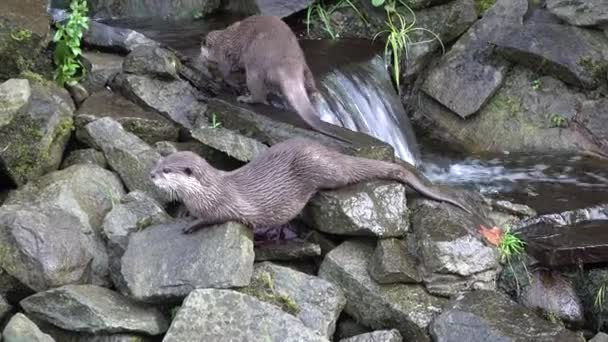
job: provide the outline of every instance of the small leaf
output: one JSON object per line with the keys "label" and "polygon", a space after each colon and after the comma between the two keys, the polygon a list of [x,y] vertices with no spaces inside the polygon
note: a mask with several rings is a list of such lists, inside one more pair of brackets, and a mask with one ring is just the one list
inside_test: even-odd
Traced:
{"label": "small leaf", "polygon": [[374,7],[378,7],[383,5],[385,1],[383,0],[372,0],[371,2]]}

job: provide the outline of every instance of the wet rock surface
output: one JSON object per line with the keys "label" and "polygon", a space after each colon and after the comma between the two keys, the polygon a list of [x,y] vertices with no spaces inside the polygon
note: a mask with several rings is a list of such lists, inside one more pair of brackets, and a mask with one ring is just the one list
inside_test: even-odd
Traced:
{"label": "wet rock surface", "polygon": [[0,296],[0,320],[3,320],[6,315],[12,310],[12,306],[7,302],[3,296]]}
{"label": "wet rock surface", "polygon": [[37,325],[21,313],[16,313],[10,320],[4,329],[2,337],[5,342],[54,342],[55,340],[49,335],[42,332]]}
{"label": "wet rock surface", "polygon": [[83,36],[83,41],[90,46],[105,48],[118,51],[123,53],[127,53],[139,46],[155,47],[159,44],[140,33],[129,29],[113,27],[96,21],[89,21],[89,28]]}
{"label": "wet rock surface", "polygon": [[605,1],[599,0],[575,0],[571,1],[553,0],[547,0],[546,6],[549,11],[558,17],[572,25],[581,26],[593,26],[608,25],[608,5]]}
{"label": "wet rock surface", "polygon": [[91,94],[106,89],[106,87],[115,76],[122,71],[124,56],[96,51],[85,51],[83,54],[84,63],[88,71],[85,79],[79,83]]}
{"label": "wet rock surface", "polygon": [[168,2],[163,1],[159,2],[151,0],[137,1],[107,0],[91,0],[91,15],[97,18],[102,18],[106,19],[118,17],[141,18],[160,18],[172,20],[186,19],[190,17],[195,13],[199,13],[203,15],[210,13],[218,9],[220,5],[220,0],[175,0]]}
{"label": "wet rock surface", "polygon": [[126,251],[122,257],[121,274],[126,288],[124,292],[137,300],[147,302],[159,302],[176,301],[183,298],[196,288],[228,288],[248,285],[253,271],[254,256],[251,230],[239,224],[231,223],[201,229],[192,234],[183,234],[181,228],[189,221],[175,221],[167,224],[151,226],[144,230],[131,235]]}
{"label": "wet rock surface", "polygon": [[135,302],[115,292],[101,287],[90,285],[68,285],[36,294],[21,301],[20,304],[28,314],[68,330],[95,333],[141,332],[151,335],[157,335],[167,330],[168,323],[161,313],[155,308]]}
{"label": "wet rock surface", "polygon": [[123,71],[126,73],[141,75],[147,75],[163,79],[178,79],[180,63],[177,57],[171,52],[165,49],[158,47],[138,46],[133,49],[132,52],[127,55],[123,63]]}
{"label": "wet rock surface", "polygon": [[548,341],[581,341],[581,336],[566,329],[562,326],[552,323],[541,318],[532,311],[516,304],[504,295],[496,292],[482,290],[468,293],[460,296],[453,300],[433,322],[430,327],[430,332],[435,341],[486,340]]}
{"label": "wet rock surface", "polygon": [[82,149],[78,150],[73,150],[67,155],[62,163],[61,168],[65,169],[71,166],[79,164],[87,164],[96,165],[102,168],[107,168],[108,166],[107,162],[103,153],[94,149]]}
{"label": "wet rock surface", "polygon": [[398,330],[392,330],[386,330],[376,331],[369,333],[367,333],[340,340],[339,342],[400,342],[404,340]]}
{"label": "wet rock surface", "polygon": [[209,289],[198,289],[190,293],[177,313],[164,339],[167,342],[177,341],[241,339],[251,341],[320,341],[329,341],[308,328],[297,318],[284,312],[274,305],[262,302],[254,297],[231,290]]}
{"label": "wet rock surface", "polygon": [[345,294],[347,301],[344,311],[358,321],[374,329],[386,329],[395,328],[404,336],[417,341],[431,341],[427,329],[433,318],[440,313],[445,300],[428,294],[422,285],[408,284],[381,285],[375,282],[368,273],[369,262],[374,252],[373,244],[361,241],[346,241],[327,254],[319,270],[319,276],[341,287]]}
{"label": "wet rock surface", "polygon": [[297,260],[312,257],[316,257],[321,255],[321,246],[315,243],[294,241],[288,241],[283,243],[279,242],[259,245],[255,249],[255,261],[266,261],[270,260],[281,261]]}
{"label": "wet rock surface", "polygon": [[370,263],[369,273],[375,281],[381,284],[404,283],[418,283],[422,281],[416,266],[416,261],[412,252],[409,251],[405,241],[398,239],[381,239],[378,242]]}
{"label": "wet rock surface", "polygon": [[227,4],[227,9],[236,12],[241,13],[244,15],[250,15],[257,14],[277,16],[283,18],[309,7],[314,2],[311,0],[244,0],[239,2],[231,2]]}
{"label": "wet rock surface", "polygon": [[340,235],[359,236],[373,236],[385,238],[403,236],[409,229],[408,213],[405,186],[397,182],[373,181],[350,186],[337,190],[320,192],[311,199],[307,206],[307,214],[314,228],[323,232]]}
{"label": "wet rock surface", "polygon": [[256,140],[223,128],[221,127],[200,126],[192,131],[191,132],[192,137],[200,142],[217,150],[226,153],[228,156],[243,162],[248,162],[255,158],[255,156],[268,149],[268,146]]}

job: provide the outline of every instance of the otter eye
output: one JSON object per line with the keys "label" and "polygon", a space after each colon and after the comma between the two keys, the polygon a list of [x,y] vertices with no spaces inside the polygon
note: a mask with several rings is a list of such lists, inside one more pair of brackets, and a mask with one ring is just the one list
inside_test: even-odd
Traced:
{"label": "otter eye", "polygon": [[184,173],[188,176],[189,176],[193,173],[192,172],[191,168],[184,168]]}
{"label": "otter eye", "polygon": [[163,173],[170,173],[170,169],[169,168],[165,168],[161,171],[163,171]]}

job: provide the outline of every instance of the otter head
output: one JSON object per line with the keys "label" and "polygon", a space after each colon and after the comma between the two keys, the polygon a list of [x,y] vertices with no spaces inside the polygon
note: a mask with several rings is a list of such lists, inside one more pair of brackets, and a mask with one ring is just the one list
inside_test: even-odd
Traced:
{"label": "otter head", "polygon": [[150,178],[157,187],[165,192],[173,199],[181,200],[182,201],[190,196],[204,196],[210,184],[209,182],[213,169],[204,159],[192,152],[186,151],[179,151],[171,154],[159,160],[150,173]]}
{"label": "otter head", "polygon": [[214,30],[209,32],[206,36],[202,43],[201,48],[201,55],[208,61],[214,63],[218,63],[219,61],[224,59],[222,46],[227,44],[226,40],[230,40],[229,34],[235,30],[239,27],[241,22],[237,21],[226,28],[222,30]]}

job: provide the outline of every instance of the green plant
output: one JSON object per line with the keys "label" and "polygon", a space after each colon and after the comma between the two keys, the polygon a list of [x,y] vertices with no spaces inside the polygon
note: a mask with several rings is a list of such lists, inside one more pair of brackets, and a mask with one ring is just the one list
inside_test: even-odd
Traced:
{"label": "green plant", "polygon": [[475,3],[477,11],[477,13],[481,14],[482,13],[486,11],[493,6],[496,0],[476,0]]}
{"label": "green plant", "polygon": [[594,297],[594,305],[595,309],[603,313],[605,304],[606,298],[606,294],[608,291],[608,283],[603,283],[597,290]]}
{"label": "green plant", "polygon": [[221,122],[219,122],[215,113],[212,113],[211,118],[211,122],[209,127],[214,129],[217,128],[221,127]]}
{"label": "green plant", "polygon": [[[438,35],[431,31],[425,28],[415,27],[416,20],[416,16],[414,12],[406,3],[401,0],[371,0],[373,6],[378,7],[383,6],[387,19],[385,23],[387,28],[379,32],[374,37],[374,41],[380,34],[387,34],[384,53],[385,62],[389,65],[392,57],[393,78],[398,88],[400,84],[400,66],[403,54],[408,59],[408,50],[410,45],[427,43],[437,39],[440,43],[443,51],[445,51],[444,45]],[[435,37],[433,39],[416,42],[412,42],[410,35],[416,31],[420,31],[429,33]],[[412,22],[408,23],[406,17],[398,11],[401,6],[409,13]]]}
{"label": "green plant", "polygon": [[501,262],[509,262],[514,257],[523,254],[524,250],[525,242],[522,240],[515,234],[508,230],[505,231],[501,240],[498,247],[501,257]]}
{"label": "green plant", "polygon": [[57,24],[57,31],[53,39],[56,44],[54,54],[54,61],[56,68],[54,78],[61,86],[74,84],[84,77],[86,71],[79,58],[82,52],[80,46],[81,40],[84,33],[88,28],[88,19],[87,15],[88,11],[86,0],[72,0],[70,5],[71,13],[66,24]]}
{"label": "green plant", "polygon": [[367,23],[365,18],[353,3],[349,0],[340,0],[336,3],[328,7],[326,5],[324,0],[316,0],[307,10],[306,22],[307,28],[307,35],[310,35],[310,24],[314,22],[315,18],[318,18],[324,31],[328,33],[332,39],[337,38],[337,34],[334,31],[331,21],[331,15],[337,10],[341,8],[350,7],[356,12],[360,19]]}
{"label": "green plant", "polygon": [[568,121],[567,123],[567,118],[560,114],[554,113],[550,114],[549,115],[551,123],[551,127],[555,127],[562,128],[567,127]]}
{"label": "green plant", "polygon": [[32,32],[28,30],[24,29],[21,30],[18,30],[10,33],[11,38],[16,41],[23,41],[32,37]]}
{"label": "green plant", "polygon": [[541,85],[541,81],[538,79],[536,79],[532,81],[532,87],[535,91],[536,90],[540,89]]}

